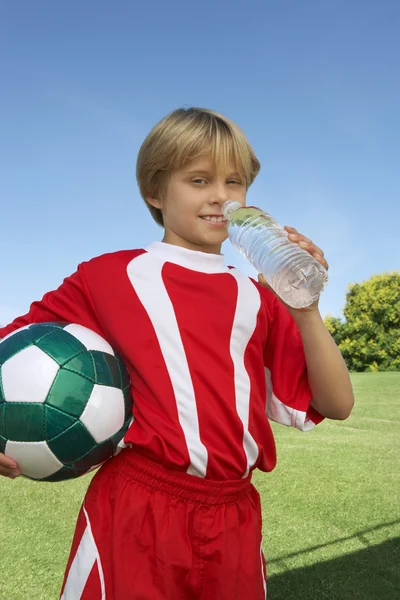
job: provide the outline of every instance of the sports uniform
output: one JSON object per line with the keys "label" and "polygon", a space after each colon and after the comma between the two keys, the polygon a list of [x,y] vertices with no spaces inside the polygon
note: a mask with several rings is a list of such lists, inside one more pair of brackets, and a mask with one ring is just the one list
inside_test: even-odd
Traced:
{"label": "sports uniform", "polygon": [[159,242],[143,250],[122,251],[101,256],[85,263],[55,291],[46,294],[40,302],[33,303],[28,314],[0,331],[0,337],[31,322],[66,321],[86,326],[106,338],[129,368],[134,399],[133,422],[125,437],[126,449],[105,464],[93,478],[80,513],[62,593],[63,600],[156,600],[164,598],[213,600],[266,598],[265,568],[261,548],[261,514],[258,494],[250,483],[252,469],[271,471],[276,463],[275,446],[269,419],[307,431],[323,418],[312,408],[303,347],[297,326],[284,306],[271,293],[237,270],[225,266],[223,256],[201,253]]}

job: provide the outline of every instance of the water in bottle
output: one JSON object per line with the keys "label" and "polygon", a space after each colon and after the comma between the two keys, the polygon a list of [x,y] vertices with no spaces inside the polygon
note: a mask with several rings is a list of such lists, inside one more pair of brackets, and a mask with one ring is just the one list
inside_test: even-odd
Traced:
{"label": "water in bottle", "polygon": [[315,302],[327,284],[328,278],[326,269],[306,251],[288,239],[288,232],[267,213],[255,207],[244,207],[237,201],[226,201],[222,207],[222,213],[228,221],[228,235],[231,242],[249,261],[265,279],[270,286],[285,303],[294,308],[304,308]]}

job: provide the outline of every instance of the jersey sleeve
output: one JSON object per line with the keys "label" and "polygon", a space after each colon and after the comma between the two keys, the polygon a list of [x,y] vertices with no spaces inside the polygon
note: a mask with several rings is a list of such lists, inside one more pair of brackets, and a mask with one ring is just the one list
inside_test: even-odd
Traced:
{"label": "jersey sleeve", "polygon": [[44,295],[42,300],[33,302],[28,313],[15,319],[12,323],[4,327],[0,328],[0,339],[22,327],[35,323],[50,322],[64,322],[75,323],[89,328],[101,335],[103,335],[95,307],[92,300],[84,278],[83,269],[83,265],[80,265],[75,273],[64,280],[59,288]]}
{"label": "jersey sleeve", "polygon": [[269,291],[263,288],[262,294],[268,317],[268,332],[264,352],[264,362],[267,387],[267,397],[266,410],[268,418],[281,424],[295,427],[302,431],[308,431],[324,419],[311,405],[312,395],[308,380],[306,363],[303,345],[299,330],[294,320],[284,305]]}

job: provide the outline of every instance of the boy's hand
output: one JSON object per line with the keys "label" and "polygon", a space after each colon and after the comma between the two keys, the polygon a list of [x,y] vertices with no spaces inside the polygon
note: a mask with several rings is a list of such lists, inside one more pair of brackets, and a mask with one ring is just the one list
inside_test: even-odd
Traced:
{"label": "boy's hand", "polygon": [[[308,252],[327,270],[329,269],[328,264],[324,257],[324,252],[318,247],[308,238],[292,227],[286,226],[284,228],[288,233],[288,239],[293,242],[297,243],[300,247]],[[284,303],[288,310],[294,318],[298,317],[300,313],[309,313],[314,311],[318,311],[318,307],[319,299],[316,302],[307,307],[300,309],[295,309]],[[259,283],[271,291],[282,302],[283,302],[272,289],[261,274],[259,274],[258,279]]]}
{"label": "boy's hand", "polygon": [[5,476],[14,479],[22,474],[21,473],[15,460],[1,453],[0,454],[0,476]]}

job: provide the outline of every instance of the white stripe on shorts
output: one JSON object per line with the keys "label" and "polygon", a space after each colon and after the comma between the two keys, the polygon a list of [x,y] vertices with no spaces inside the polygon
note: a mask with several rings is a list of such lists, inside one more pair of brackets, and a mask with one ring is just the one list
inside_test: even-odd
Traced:
{"label": "white stripe on shorts", "polygon": [[93,567],[97,560],[97,564],[101,589],[101,600],[106,600],[104,578],[101,562],[97,547],[93,536],[89,518],[87,512],[83,505],[83,510],[86,520],[86,528],[82,537],[80,543],[69,570],[63,593],[60,600],[79,600],[81,597]]}
{"label": "white stripe on shorts", "polygon": [[261,542],[260,553],[261,566],[262,576],[263,586],[264,588],[265,600],[267,600],[267,589],[266,574],[264,570],[264,559],[262,549],[262,544]]}

